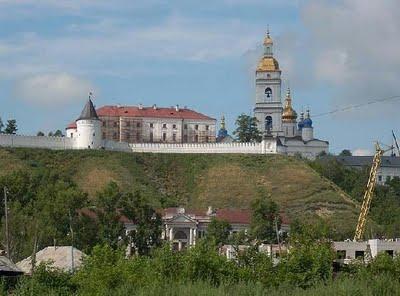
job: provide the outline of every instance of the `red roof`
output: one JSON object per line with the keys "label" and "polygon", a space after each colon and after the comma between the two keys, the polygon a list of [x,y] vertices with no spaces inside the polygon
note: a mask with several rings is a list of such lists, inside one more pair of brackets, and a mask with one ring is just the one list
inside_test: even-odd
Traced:
{"label": "red roof", "polygon": [[74,122],[71,122],[71,123],[67,125],[66,129],[76,129],[77,127],[75,120]]}
{"label": "red roof", "polygon": [[[220,209],[215,209],[215,217],[220,220],[224,220],[230,223],[249,224],[251,223],[252,211],[248,209],[233,209],[224,208]],[[198,219],[202,217],[207,217],[207,210],[189,209],[185,209],[185,214],[191,216],[195,216],[194,219]],[[174,215],[178,214],[178,208],[168,208],[164,209],[159,209],[155,210],[162,216],[168,215]],[[93,219],[97,218],[96,212],[90,209],[84,208],[79,210],[80,213]],[[285,214],[281,212],[280,215],[283,224],[289,224],[288,218]],[[125,215],[121,215],[119,220],[123,223],[132,223]],[[120,210],[117,211],[121,214]]]}
{"label": "red roof", "polygon": [[178,108],[178,112],[175,108],[165,108],[141,107],[141,108],[134,106],[103,106],[96,110],[98,116],[133,117],[143,117],[166,118],[184,119],[205,120],[215,120],[215,119],[205,115],[189,109],[185,108]]}

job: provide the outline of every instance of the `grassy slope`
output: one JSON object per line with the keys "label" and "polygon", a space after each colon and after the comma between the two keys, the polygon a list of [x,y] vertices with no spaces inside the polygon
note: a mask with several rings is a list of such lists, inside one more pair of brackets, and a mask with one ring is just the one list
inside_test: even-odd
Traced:
{"label": "grassy slope", "polygon": [[101,151],[54,151],[35,149],[0,149],[0,175],[18,169],[36,170],[42,167],[55,168],[73,177],[79,186],[91,196],[111,180],[115,181],[126,190],[140,188],[153,202],[155,206],[184,205],[194,208],[205,208],[209,205],[216,207],[249,208],[252,199],[263,191],[271,193],[272,197],[291,218],[297,217],[308,219],[318,215],[330,221],[340,232],[351,233],[355,225],[358,212],[357,206],[337,188],[319,175],[303,162],[294,158],[279,155],[200,155],[154,154],[135,154]]}

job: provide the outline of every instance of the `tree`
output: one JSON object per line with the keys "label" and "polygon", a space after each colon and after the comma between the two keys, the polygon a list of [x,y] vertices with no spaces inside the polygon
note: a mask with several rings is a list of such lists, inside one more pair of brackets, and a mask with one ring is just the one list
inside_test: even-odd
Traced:
{"label": "tree", "polygon": [[2,120],[0,116],[0,134],[4,132],[2,130],[4,126],[4,124]]}
{"label": "tree", "polygon": [[114,248],[117,248],[120,237],[123,233],[124,226],[122,222],[120,221],[121,215],[119,212],[123,196],[118,186],[115,182],[110,182],[103,191],[97,193],[97,197],[95,203],[96,207],[95,211],[98,219],[98,232],[100,241]]}
{"label": "tree", "polygon": [[339,155],[340,156],[352,156],[352,152],[350,150],[346,149],[345,149],[341,151]]}
{"label": "tree", "polygon": [[260,131],[258,130],[257,126],[258,120],[254,117],[249,116],[243,113],[237,118],[237,119],[235,123],[237,127],[236,128],[236,129],[233,133],[236,137],[239,142],[259,142],[262,140],[262,136]]}
{"label": "tree", "polygon": [[136,226],[135,230],[134,230],[129,233],[129,238],[134,247],[135,251],[140,255],[148,255],[153,247],[157,247],[161,245],[161,226],[162,224],[161,217],[144,199],[142,195],[138,190],[132,194],[128,194],[126,195],[122,204],[123,214],[130,220],[135,222]]}
{"label": "tree", "polygon": [[51,130],[48,134],[49,138],[50,137],[54,136],[53,132]]}
{"label": "tree", "polygon": [[11,119],[7,121],[7,123],[6,127],[4,131],[4,133],[9,134],[16,134],[17,130],[18,130],[17,126],[16,121],[15,119]]}
{"label": "tree", "polygon": [[58,129],[59,130],[56,130],[54,134],[53,135],[53,136],[58,137],[63,137],[63,135],[62,131]]}
{"label": "tree", "polygon": [[258,241],[276,242],[276,226],[280,224],[279,213],[278,205],[268,196],[262,196],[253,201],[251,206],[252,210],[252,217],[250,227],[251,236]]}
{"label": "tree", "polygon": [[228,221],[222,220],[217,220],[217,219],[213,217],[210,223],[207,228],[207,239],[209,239],[214,240],[214,241],[217,245],[224,244],[228,243],[228,239],[230,234],[231,228],[232,230],[231,226]]}
{"label": "tree", "polygon": [[40,130],[37,134],[37,136],[44,136],[44,133],[41,131]]}

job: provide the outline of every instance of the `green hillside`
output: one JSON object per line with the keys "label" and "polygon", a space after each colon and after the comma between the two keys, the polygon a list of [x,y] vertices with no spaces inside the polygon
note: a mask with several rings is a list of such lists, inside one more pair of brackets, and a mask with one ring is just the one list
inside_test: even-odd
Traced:
{"label": "green hillside", "polygon": [[318,216],[326,220],[341,233],[351,234],[355,226],[358,213],[357,205],[338,188],[313,170],[304,162],[293,157],[278,155],[226,155],[136,154],[102,151],[53,151],[38,149],[0,149],[0,176],[16,170],[24,170],[33,171],[47,168],[72,177],[81,189],[92,196],[110,181],[115,181],[125,190],[141,189],[156,207],[181,205],[193,208],[219,207],[248,208],[252,199],[261,194],[270,193],[273,198],[287,214],[289,218],[311,219]]}

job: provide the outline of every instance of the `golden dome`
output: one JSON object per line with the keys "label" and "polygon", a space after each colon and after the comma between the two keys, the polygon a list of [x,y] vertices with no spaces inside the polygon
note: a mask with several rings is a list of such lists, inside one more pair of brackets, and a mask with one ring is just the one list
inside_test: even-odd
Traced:
{"label": "golden dome", "polygon": [[296,111],[292,108],[292,98],[291,100],[290,90],[288,89],[287,96],[286,94],[285,106],[283,110],[282,117],[282,121],[285,122],[296,122],[297,116],[297,115]]}
{"label": "golden dome", "polygon": [[257,67],[257,70],[255,71],[279,71],[279,65],[278,61],[274,58],[272,57],[264,56],[260,61]]}

